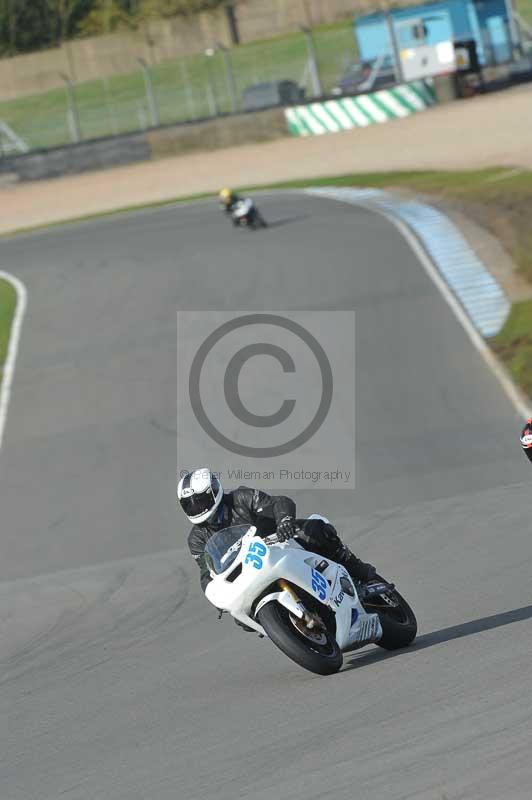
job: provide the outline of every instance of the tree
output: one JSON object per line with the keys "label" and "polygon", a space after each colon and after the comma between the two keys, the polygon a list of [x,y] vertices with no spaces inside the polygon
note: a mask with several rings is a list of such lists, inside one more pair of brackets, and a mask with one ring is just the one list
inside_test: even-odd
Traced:
{"label": "tree", "polygon": [[228,5],[228,0],[0,0],[0,56],[13,55],[61,45],[66,40],[81,35],[96,35],[122,29],[134,29],[151,19],[188,15]]}
{"label": "tree", "polygon": [[55,43],[60,46],[67,38],[71,38],[77,31],[79,25],[91,10],[94,4],[94,0],[47,0],[47,3],[51,17],[55,22]]}
{"label": "tree", "polygon": [[30,50],[36,50],[52,46],[53,40],[47,15],[47,5],[46,0],[0,0],[0,55],[11,55]]}
{"label": "tree", "polygon": [[123,29],[136,29],[149,20],[182,16],[216,8],[227,4],[227,0],[93,0],[92,8],[80,23],[78,29],[81,35],[97,35]]}
{"label": "tree", "polygon": [[93,7],[80,23],[78,29],[81,35],[88,36],[109,33],[121,29],[132,29],[138,26],[138,0],[97,0],[92,3]]}
{"label": "tree", "polygon": [[0,0],[0,55],[14,55],[21,52],[34,51],[55,46],[76,34],[79,22],[90,10],[96,0]]}
{"label": "tree", "polygon": [[139,0],[139,13],[143,18],[152,17],[165,18],[182,15],[194,14],[203,11],[213,10],[219,7],[227,5],[227,0]]}

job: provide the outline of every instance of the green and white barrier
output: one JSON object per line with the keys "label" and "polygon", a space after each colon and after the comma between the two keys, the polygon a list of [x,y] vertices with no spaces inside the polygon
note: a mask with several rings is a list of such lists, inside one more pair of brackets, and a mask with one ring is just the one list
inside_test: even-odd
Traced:
{"label": "green and white barrier", "polygon": [[424,110],[436,102],[432,84],[427,81],[416,81],[411,83],[367,94],[308,104],[285,109],[285,115],[290,133],[296,136],[318,135],[361,127],[405,117],[417,112]]}

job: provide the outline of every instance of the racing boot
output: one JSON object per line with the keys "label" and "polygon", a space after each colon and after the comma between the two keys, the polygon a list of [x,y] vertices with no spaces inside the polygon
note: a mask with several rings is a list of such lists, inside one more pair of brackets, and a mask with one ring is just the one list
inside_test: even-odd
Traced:
{"label": "racing boot", "polygon": [[354,582],[359,583],[366,584],[376,578],[376,569],[373,565],[361,561],[349,548],[342,544],[334,559],[347,570]]}
{"label": "racing boot", "polygon": [[392,596],[396,585],[377,575],[375,567],[358,559],[345,545],[342,545],[342,550],[335,560],[340,564],[346,568],[358,588],[359,598],[362,600],[367,599],[368,595],[376,589],[381,596],[385,594]]}

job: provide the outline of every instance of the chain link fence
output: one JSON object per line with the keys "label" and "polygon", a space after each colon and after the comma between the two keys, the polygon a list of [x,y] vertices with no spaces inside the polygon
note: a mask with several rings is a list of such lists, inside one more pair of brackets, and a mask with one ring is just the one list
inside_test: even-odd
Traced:
{"label": "chain link fence", "polygon": [[145,130],[156,126],[204,119],[245,110],[244,90],[253,85],[289,80],[299,88],[300,95],[309,98],[330,94],[342,74],[357,58],[355,39],[352,24],[305,31],[265,42],[243,45],[230,49],[218,46],[196,55],[151,65],[139,57],[137,70],[129,74],[75,84],[63,73],[64,88],[0,103],[0,153],[46,148],[73,142]]}

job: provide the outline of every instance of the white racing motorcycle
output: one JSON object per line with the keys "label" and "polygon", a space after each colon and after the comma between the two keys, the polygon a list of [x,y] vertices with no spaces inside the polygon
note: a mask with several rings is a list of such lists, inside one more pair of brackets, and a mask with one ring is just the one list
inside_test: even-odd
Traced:
{"label": "white racing motorcycle", "polygon": [[266,222],[251,198],[244,198],[236,203],[231,213],[233,225],[237,227],[246,227],[249,229],[256,229],[260,227],[264,228],[268,227]]}
{"label": "white racing motorcycle", "polygon": [[205,556],[212,579],[206,589],[206,598],[221,612],[228,612],[241,624],[269,637],[278,648],[296,663],[312,672],[324,675],[336,673],[343,664],[343,652],[355,650],[373,642],[390,650],[409,646],[417,634],[417,623],[413,611],[393,586],[383,582],[381,578],[367,586],[356,586],[344,567],[324,557],[306,550],[294,539],[281,543],[276,535],[260,538],[254,526],[238,525],[216,532],[207,542]]}

